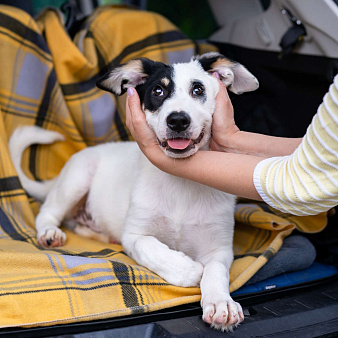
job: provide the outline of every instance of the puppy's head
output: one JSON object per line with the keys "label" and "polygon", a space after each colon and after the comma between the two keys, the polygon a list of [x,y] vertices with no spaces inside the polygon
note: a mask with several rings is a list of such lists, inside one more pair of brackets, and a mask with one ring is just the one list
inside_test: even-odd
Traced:
{"label": "puppy's head", "polygon": [[171,66],[144,58],[132,60],[111,70],[96,83],[98,87],[120,96],[130,87],[134,87],[139,94],[143,110],[149,125],[155,132],[159,145],[167,156],[178,158],[189,157],[208,144],[211,131],[212,116],[215,108],[215,99],[219,88],[217,80],[210,75],[216,71],[219,75],[221,80],[229,90],[237,94],[258,89],[258,81],[245,67],[224,57],[218,53],[208,53],[201,56],[194,57],[189,63],[178,63]]}

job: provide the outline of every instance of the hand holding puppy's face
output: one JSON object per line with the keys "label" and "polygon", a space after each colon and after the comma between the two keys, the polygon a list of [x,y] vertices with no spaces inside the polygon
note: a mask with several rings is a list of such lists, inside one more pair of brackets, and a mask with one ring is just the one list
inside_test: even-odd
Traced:
{"label": "hand holding puppy's face", "polygon": [[211,52],[194,58],[188,63],[178,63],[170,66],[160,62],[155,62],[145,58],[132,60],[110,71],[97,82],[98,87],[121,96],[130,86],[136,88],[141,100],[142,107],[149,125],[154,131],[160,146],[167,156],[178,158],[182,158],[190,156],[197,152],[202,147],[207,145],[210,137],[212,118],[215,105],[215,98],[219,88],[217,80],[210,75],[216,71],[219,75],[220,79],[230,91],[239,94],[248,91],[252,91],[258,88],[258,81],[245,67],[238,63],[231,61],[220,54]]}

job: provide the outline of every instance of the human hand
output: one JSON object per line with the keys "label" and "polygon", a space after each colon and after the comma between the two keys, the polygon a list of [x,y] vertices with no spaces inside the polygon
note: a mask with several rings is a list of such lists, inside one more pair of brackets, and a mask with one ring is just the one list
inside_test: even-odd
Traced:
{"label": "human hand", "polygon": [[232,104],[227,92],[227,90],[223,82],[220,81],[217,72],[212,75],[218,78],[219,86],[219,91],[216,97],[216,102],[215,109],[213,117],[212,130],[212,134],[210,142],[210,149],[216,151],[231,152],[231,141],[236,133],[240,131],[238,127],[236,126],[234,118],[234,112]]}
{"label": "human hand", "polygon": [[146,118],[141,108],[140,101],[137,91],[133,88],[128,88],[127,94],[126,107],[126,124],[131,133],[135,140],[138,144],[141,150],[150,161],[153,162],[158,158],[165,156],[158,144],[155,133],[151,129],[147,123]]}

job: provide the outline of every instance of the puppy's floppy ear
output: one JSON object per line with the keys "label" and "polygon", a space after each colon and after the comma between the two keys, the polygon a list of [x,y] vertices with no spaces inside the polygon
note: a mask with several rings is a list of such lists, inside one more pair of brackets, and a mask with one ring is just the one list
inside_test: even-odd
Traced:
{"label": "puppy's floppy ear", "polygon": [[210,52],[200,56],[196,56],[195,59],[199,61],[205,71],[212,73],[217,72],[219,75],[221,80],[227,87],[231,91],[236,94],[241,94],[244,92],[252,91],[256,90],[259,86],[258,81],[255,76],[248,71],[244,66],[239,63],[230,60],[221,54],[214,52]]}
{"label": "puppy's floppy ear", "polygon": [[129,87],[135,87],[141,84],[145,83],[155,65],[155,62],[145,58],[131,60],[117,67],[110,70],[102,77],[95,83],[99,88],[114,93],[112,94],[120,95],[124,94]]}

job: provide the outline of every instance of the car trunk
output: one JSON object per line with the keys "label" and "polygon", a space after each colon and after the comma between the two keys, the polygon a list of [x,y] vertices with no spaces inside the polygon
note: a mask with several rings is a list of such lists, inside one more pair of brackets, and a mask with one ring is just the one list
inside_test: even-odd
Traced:
{"label": "car trunk", "polygon": [[[260,81],[260,90],[240,96],[230,96],[235,109],[236,122],[241,130],[286,137],[302,137],[338,70],[338,8],[337,1],[295,0],[256,1],[250,0],[229,0],[217,1],[209,0],[210,5],[219,28],[208,37],[208,42],[214,44],[224,55],[245,65]],[[236,337],[314,337],[335,336],[338,332],[338,228],[338,215],[331,212],[326,228],[318,234],[304,234],[315,246],[317,253],[316,263],[305,271],[289,272],[249,286],[245,286],[233,294],[234,299],[242,304],[246,317],[245,322],[229,335]],[[212,329],[201,320],[201,309],[198,303],[193,303],[159,311],[103,320],[51,326],[45,327],[1,329],[0,336],[39,337],[112,337],[219,337],[227,335]],[[287,35],[295,26],[294,35]],[[279,44],[284,37],[283,49]]]}

